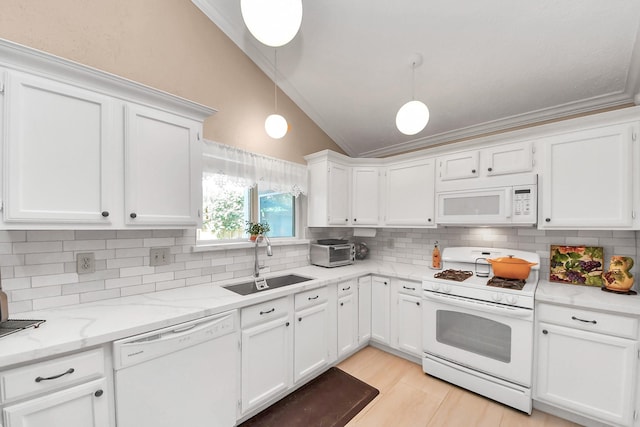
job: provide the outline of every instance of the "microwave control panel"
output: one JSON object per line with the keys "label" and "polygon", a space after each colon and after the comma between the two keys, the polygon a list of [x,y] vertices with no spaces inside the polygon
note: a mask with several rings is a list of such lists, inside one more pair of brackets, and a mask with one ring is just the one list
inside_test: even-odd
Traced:
{"label": "microwave control panel", "polygon": [[535,217],[536,214],[535,209],[536,204],[535,202],[537,197],[535,187],[527,186],[521,187],[513,187],[513,210],[514,220],[517,222],[526,218]]}

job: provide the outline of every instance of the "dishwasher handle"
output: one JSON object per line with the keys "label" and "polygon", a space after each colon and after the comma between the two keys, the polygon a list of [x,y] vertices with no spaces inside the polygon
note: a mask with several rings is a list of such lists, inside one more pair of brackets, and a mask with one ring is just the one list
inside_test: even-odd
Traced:
{"label": "dishwasher handle", "polygon": [[237,309],[222,314],[196,320],[116,341],[113,343],[114,363],[114,369],[119,370],[145,361],[208,341],[238,331],[238,318]]}

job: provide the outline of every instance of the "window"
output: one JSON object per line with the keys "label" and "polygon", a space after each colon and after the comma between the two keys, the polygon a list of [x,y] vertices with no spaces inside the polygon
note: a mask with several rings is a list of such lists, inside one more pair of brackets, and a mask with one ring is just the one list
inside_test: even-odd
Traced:
{"label": "window", "polygon": [[289,238],[296,237],[299,195],[306,193],[307,179],[307,171],[305,166],[300,164],[260,155],[232,147],[205,140],[203,151],[203,224],[198,233],[198,242],[206,244],[229,241],[245,241],[248,237],[245,231],[247,221],[269,223],[270,229],[268,236],[272,238]]}
{"label": "window", "polygon": [[268,235],[271,237],[294,237],[296,224],[295,220],[296,216],[295,202],[296,198],[292,194],[268,190],[258,190],[258,196],[259,204],[258,209],[259,215],[258,222],[267,222],[270,226],[270,231]]}

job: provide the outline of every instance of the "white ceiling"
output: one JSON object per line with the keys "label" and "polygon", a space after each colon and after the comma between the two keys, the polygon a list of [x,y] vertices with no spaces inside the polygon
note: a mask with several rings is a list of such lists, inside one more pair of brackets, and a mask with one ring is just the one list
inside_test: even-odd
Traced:
{"label": "white ceiling", "polygon": [[[278,49],[278,86],[340,146],[352,157],[372,157],[388,155],[452,140],[568,115],[632,102],[640,87],[640,0],[485,0],[481,1],[387,0],[303,0],[303,20],[301,30],[291,43]],[[242,21],[239,0],[191,0],[268,75],[273,76],[274,49],[263,45],[253,38]],[[416,53],[423,55],[423,64],[415,69],[415,97],[428,105],[432,117],[426,128],[415,136],[404,136],[394,127],[397,109],[412,98],[412,61]]]}

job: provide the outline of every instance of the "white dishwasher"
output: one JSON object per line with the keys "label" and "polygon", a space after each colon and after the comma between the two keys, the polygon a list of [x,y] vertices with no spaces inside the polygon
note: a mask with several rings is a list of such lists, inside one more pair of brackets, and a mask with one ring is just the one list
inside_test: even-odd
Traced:
{"label": "white dishwasher", "polygon": [[115,341],[113,345],[116,416],[118,427],[174,427],[178,426],[201,427],[227,427],[235,425],[236,413],[239,349],[238,351],[239,334],[237,309],[220,314]]}

